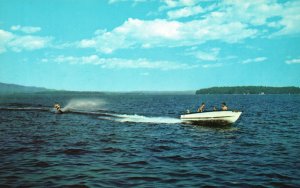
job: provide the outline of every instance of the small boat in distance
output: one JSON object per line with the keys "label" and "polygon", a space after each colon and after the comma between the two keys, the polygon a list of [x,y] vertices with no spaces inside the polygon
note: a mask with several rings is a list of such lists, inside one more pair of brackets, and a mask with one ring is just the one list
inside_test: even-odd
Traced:
{"label": "small boat in distance", "polygon": [[232,124],[237,121],[240,116],[243,113],[239,111],[213,111],[209,112],[205,112],[189,113],[180,116],[180,118],[183,122],[195,124],[208,125],[227,125]]}

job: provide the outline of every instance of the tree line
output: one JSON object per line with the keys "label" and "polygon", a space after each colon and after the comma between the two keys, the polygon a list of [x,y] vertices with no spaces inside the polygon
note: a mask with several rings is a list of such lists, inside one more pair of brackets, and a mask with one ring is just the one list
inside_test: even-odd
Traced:
{"label": "tree line", "polygon": [[214,87],[196,90],[196,94],[300,94],[300,88],[298,87],[290,86],[292,87],[275,87],[257,86],[238,86],[234,87]]}

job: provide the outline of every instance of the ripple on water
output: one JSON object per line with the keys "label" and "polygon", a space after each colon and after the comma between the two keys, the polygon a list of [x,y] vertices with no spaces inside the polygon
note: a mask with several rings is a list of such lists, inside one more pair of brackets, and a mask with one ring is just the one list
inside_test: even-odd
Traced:
{"label": "ripple on water", "polygon": [[157,156],[158,159],[171,161],[176,162],[181,161],[185,161],[189,160],[189,158],[181,156],[182,155],[171,155],[169,156]]}
{"label": "ripple on water", "polygon": [[[267,185],[274,187],[281,187],[288,188],[297,187],[293,185],[293,184],[285,182],[273,181],[271,182]],[[299,186],[299,183],[298,184]]]}
{"label": "ripple on water", "polygon": [[124,168],[139,168],[143,166],[145,166],[149,164],[147,161],[144,161],[140,160],[142,161],[127,162],[125,162],[117,163],[116,166],[120,166]]}
{"label": "ripple on water", "polygon": [[160,181],[164,180],[158,177],[150,176],[132,176],[125,179],[128,181],[144,181],[146,182],[157,181],[157,182]]}
{"label": "ripple on water", "polygon": [[255,175],[260,176],[262,176],[274,179],[290,180],[294,179],[293,178],[288,176],[276,173],[259,173]]}
{"label": "ripple on water", "polygon": [[176,172],[170,172],[166,174],[172,177],[187,178],[187,177],[192,178],[210,178],[212,177],[208,174],[200,173],[184,172],[186,173]]}
{"label": "ripple on water", "polygon": [[30,152],[33,150],[31,148],[25,147],[21,147],[19,148],[18,148],[14,150],[13,149],[13,153],[19,153],[26,152]]}
{"label": "ripple on water", "polygon": [[65,185],[62,187],[73,188],[88,188],[88,186],[81,184],[74,184],[72,185]]}
{"label": "ripple on water", "polygon": [[38,144],[43,144],[48,143],[44,140],[38,139],[33,139],[31,143],[31,144],[40,145]]}
{"label": "ripple on water", "polygon": [[120,153],[118,152],[122,153],[127,151],[118,148],[110,147],[106,147],[108,148],[103,148],[101,151],[104,153],[108,154],[115,153]]}
{"label": "ripple on water", "polygon": [[76,146],[85,146],[89,145],[89,142],[84,141],[81,141],[77,142],[73,145]]}
{"label": "ripple on water", "polygon": [[173,147],[168,146],[164,145],[160,145],[158,146],[157,146],[149,148],[150,151],[155,152],[159,152],[168,151],[173,149]]}
{"label": "ripple on water", "polygon": [[49,167],[50,167],[50,164],[46,162],[40,161],[38,163],[37,161],[34,165],[34,166],[39,167],[44,167],[42,168]]}
{"label": "ripple on water", "polygon": [[81,155],[85,154],[90,153],[89,151],[81,149],[65,149],[67,150],[63,150],[63,153],[67,155]]}

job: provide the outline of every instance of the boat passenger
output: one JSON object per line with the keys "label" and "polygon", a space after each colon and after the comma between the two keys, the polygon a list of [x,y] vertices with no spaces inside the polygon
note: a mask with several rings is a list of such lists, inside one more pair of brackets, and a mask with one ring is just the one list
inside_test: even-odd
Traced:
{"label": "boat passenger", "polygon": [[203,101],[201,105],[198,109],[197,112],[203,112],[203,111],[205,107],[205,103]]}
{"label": "boat passenger", "polygon": [[218,110],[214,105],[213,110],[214,111],[218,111]]}
{"label": "boat passenger", "polygon": [[221,109],[224,111],[227,111],[228,109],[228,108],[225,102],[223,102],[222,105]]}

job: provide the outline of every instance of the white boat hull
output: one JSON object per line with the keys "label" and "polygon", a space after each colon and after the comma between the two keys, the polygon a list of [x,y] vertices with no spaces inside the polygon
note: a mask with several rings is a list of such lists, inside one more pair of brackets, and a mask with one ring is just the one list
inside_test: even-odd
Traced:
{"label": "white boat hull", "polygon": [[231,124],[237,121],[240,116],[242,113],[243,112],[235,111],[215,111],[211,112],[193,113],[181,115],[180,118],[182,121],[190,123],[198,123],[203,124],[210,123],[227,124]]}

